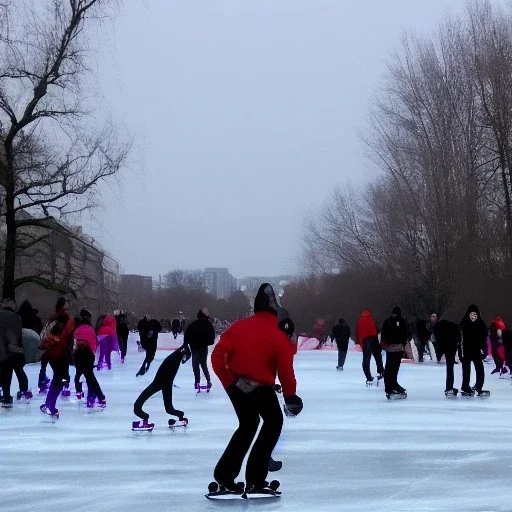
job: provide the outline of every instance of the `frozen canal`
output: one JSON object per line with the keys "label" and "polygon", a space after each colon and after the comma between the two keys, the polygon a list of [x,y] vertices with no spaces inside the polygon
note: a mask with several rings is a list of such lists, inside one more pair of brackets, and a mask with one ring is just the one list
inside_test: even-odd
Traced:
{"label": "frozen canal", "polygon": [[[284,431],[274,457],[283,461],[283,469],[274,476],[280,480],[283,495],[278,501],[213,503],[204,498],[215,464],[235,427],[235,415],[216,378],[211,394],[195,395],[190,362],[180,368],[174,390],[174,405],[185,412],[191,423],[186,431],[169,432],[160,394],[147,402],[146,409],[157,426],[151,434],[134,436],[131,431],[132,405],[139,392],[152,380],[159,362],[170,352],[159,351],[148,376],[134,377],[143,357],[131,343],[125,366],[119,364],[116,356],[112,372],[102,371],[97,374],[109,404],[105,411],[87,414],[74,398],[57,400],[61,418],[53,425],[39,412],[40,397],[36,396],[32,403],[0,411],[1,512],[122,512],[207,511],[226,507],[233,510],[312,511],[396,512],[401,511],[512,511],[509,477],[512,470],[512,389],[510,379],[499,380],[486,364],[486,388],[491,390],[491,398],[447,400],[444,396],[444,366],[403,364],[398,381],[408,390],[408,400],[387,402],[382,388],[366,388],[359,353],[349,353],[344,372],[336,372],[336,352],[300,352],[295,359],[299,395],[304,399],[304,410],[298,418],[285,420]],[[38,366],[27,366],[32,389],[36,386]],[[460,364],[456,368],[456,387],[460,387]]]}

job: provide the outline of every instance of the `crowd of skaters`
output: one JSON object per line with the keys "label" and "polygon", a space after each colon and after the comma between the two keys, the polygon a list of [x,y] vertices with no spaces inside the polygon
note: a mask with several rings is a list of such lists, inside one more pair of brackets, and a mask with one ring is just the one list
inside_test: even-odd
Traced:
{"label": "crowd of skaters", "polygon": [[[70,365],[75,367],[74,383],[76,394],[79,399],[84,397],[82,377],[87,385],[87,408],[106,407],[106,399],[93,371],[112,368],[112,352],[118,352],[122,364],[126,355],[129,330],[124,312],[116,311],[113,315],[107,314],[101,315],[93,326],[92,315],[86,308],[82,308],[78,315],[74,316],[70,313],[68,300],[61,296],[56,302],[54,311],[47,322],[43,324],[36,309],[26,299],[17,310],[14,300],[2,300],[0,311],[0,385],[2,389],[0,404],[3,408],[11,408],[15,399],[29,401],[33,396],[24,367],[26,363],[25,351],[27,346],[35,343],[39,352],[41,365],[38,378],[38,393],[47,395],[40,407],[41,411],[55,418],[59,416],[57,401],[59,396],[70,396]],[[19,384],[19,390],[14,397],[11,392],[13,372],[15,373]],[[52,369],[52,379],[47,376],[48,366]]]}
{"label": "crowd of skaters", "polygon": [[[412,338],[418,353],[418,363],[422,364],[427,353],[439,363],[444,359],[446,366],[446,375],[445,396],[456,397],[460,390],[454,387],[454,366],[460,362],[462,366],[462,379],[460,391],[463,396],[489,396],[489,391],[483,389],[485,378],[483,361],[491,354],[495,364],[492,374],[497,373],[501,376],[509,372],[512,367],[512,331],[507,328],[502,316],[496,316],[488,326],[485,322],[477,305],[471,303],[460,322],[456,323],[447,319],[439,319],[436,313],[431,314],[429,320],[419,319],[411,325],[403,318],[399,307],[395,307],[380,329],[368,308],[363,310],[356,324],[355,342],[359,345],[363,354],[362,366],[367,385],[372,385],[375,379],[371,372],[370,363],[373,356],[377,369],[377,381],[384,379],[387,398],[397,395],[402,398],[406,398],[406,390],[398,384],[397,377],[401,362]],[[343,318],[333,327],[331,338],[338,348],[338,370],[343,370],[351,332],[350,328]],[[476,379],[474,386],[470,385],[472,365],[475,369]],[[386,354],[386,362],[384,366],[382,355],[383,350]]]}

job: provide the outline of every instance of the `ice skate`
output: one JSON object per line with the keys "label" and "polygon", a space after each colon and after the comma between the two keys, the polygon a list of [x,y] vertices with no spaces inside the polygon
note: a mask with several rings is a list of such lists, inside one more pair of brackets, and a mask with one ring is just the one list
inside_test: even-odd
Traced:
{"label": "ice skate", "polygon": [[219,500],[240,499],[244,493],[245,486],[243,482],[222,484],[215,482],[211,482],[208,486],[208,494],[205,495],[206,498],[212,500]]}
{"label": "ice skate", "polygon": [[390,393],[386,393],[386,396],[388,400],[396,400],[403,399],[407,398],[407,394],[405,390],[403,391],[398,390],[394,390]]}
{"label": "ice skate", "polygon": [[138,421],[133,421],[132,424],[132,431],[135,432],[151,432],[154,428],[154,423],[149,423],[145,420],[142,420]]}
{"label": "ice skate", "polygon": [[485,398],[490,397],[490,391],[488,390],[479,390],[481,391],[476,391],[476,396],[481,398]]}
{"label": "ice skate", "polygon": [[458,389],[454,388],[446,390],[445,391],[445,396],[448,398],[456,398],[458,393]]}
{"label": "ice skate", "polygon": [[473,389],[469,388],[463,389],[465,388],[461,389],[461,396],[464,397],[473,397],[475,393],[475,392]]}
{"label": "ice skate", "polygon": [[265,482],[260,483],[262,484],[248,484],[244,493],[241,497],[245,499],[266,498],[275,498],[280,497],[281,493],[277,490],[280,485],[279,481],[275,480],[269,483]]}
{"label": "ice skate", "polygon": [[0,401],[0,407],[7,409],[9,409],[13,407],[13,397],[3,396],[2,397]]}
{"label": "ice skate", "polygon": [[40,407],[40,411],[44,414],[49,416],[53,419],[51,420],[55,420],[59,419],[59,413],[58,409],[56,409],[52,412],[43,402]]}
{"label": "ice skate", "polygon": [[384,378],[384,375],[383,374],[379,374],[377,377],[376,385],[379,386],[381,382]]}
{"label": "ice skate", "polygon": [[501,379],[505,378],[505,377],[508,372],[508,368],[505,366],[503,366],[500,370],[499,378]]}
{"label": "ice skate", "polygon": [[367,387],[371,387],[375,385],[375,380],[372,376],[371,378],[366,380],[366,385]]}
{"label": "ice skate", "polygon": [[64,386],[61,392],[62,397],[70,397],[71,393],[69,389],[69,386]]}
{"label": "ice skate", "polygon": [[20,401],[21,401],[26,404],[30,403],[30,402],[33,397],[33,395],[31,391],[29,390],[25,392],[18,391],[17,396],[17,400]]}
{"label": "ice skate", "polygon": [[186,428],[188,425],[188,419],[185,417],[180,420],[177,421],[173,419],[169,419],[168,422],[168,427],[172,430],[176,428]]}
{"label": "ice skate", "polygon": [[97,408],[104,409],[107,405],[106,397],[102,399],[98,399],[96,404]]}
{"label": "ice skate", "polygon": [[337,365],[336,370],[341,371],[343,371],[343,366],[338,366]]}

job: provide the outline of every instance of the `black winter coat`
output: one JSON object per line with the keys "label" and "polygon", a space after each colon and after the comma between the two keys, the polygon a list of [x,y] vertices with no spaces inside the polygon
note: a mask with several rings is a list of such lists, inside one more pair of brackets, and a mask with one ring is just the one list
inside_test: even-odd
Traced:
{"label": "black winter coat", "polygon": [[[480,314],[478,307],[474,305],[469,307],[460,324],[462,335],[462,340],[461,344],[462,348],[462,356],[474,358],[477,357],[485,358],[487,351],[487,341],[488,329]],[[478,317],[474,322],[470,320],[469,315],[472,312],[476,312]]]}
{"label": "black winter coat", "polygon": [[336,324],[333,328],[331,335],[331,339],[335,341],[337,345],[338,350],[347,351],[351,332],[350,333],[350,328],[345,322]]}
{"label": "black winter coat", "polygon": [[213,326],[205,315],[198,315],[198,319],[192,322],[187,328],[184,335],[184,344],[189,346],[192,351],[198,350],[214,344],[215,338],[215,332]]}
{"label": "black winter coat", "polygon": [[392,316],[384,321],[381,332],[381,342],[384,346],[398,344],[405,346],[408,341],[408,328],[405,319],[400,316]]}

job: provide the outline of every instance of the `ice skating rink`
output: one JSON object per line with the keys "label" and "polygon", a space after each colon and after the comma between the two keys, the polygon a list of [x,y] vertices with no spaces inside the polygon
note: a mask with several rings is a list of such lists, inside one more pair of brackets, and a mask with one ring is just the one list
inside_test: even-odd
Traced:
{"label": "ice skating rink", "polygon": [[[366,388],[359,353],[349,353],[344,372],[335,371],[337,352],[300,352],[295,359],[299,395],[304,399],[304,411],[295,419],[285,418],[284,431],[274,457],[283,461],[283,469],[274,476],[281,481],[282,498],[257,502],[210,502],[204,498],[216,462],[236,425],[235,415],[217,379],[210,394],[195,395],[190,361],[180,369],[174,387],[174,407],[184,410],[191,423],[186,431],[169,431],[160,394],[147,402],[146,409],[157,426],[151,434],[133,435],[131,429],[133,403],[141,390],[152,380],[157,366],[169,352],[160,350],[147,376],[134,377],[143,357],[131,342],[125,365],[121,366],[115,354],[113,370],[97,373],[109,404],[103,412],[87,413],[73,397],[57,400],[61,418],[53,425],[39,412],[40,396],[27,405],[16,404],[12,410],[0,410],[0,464],[2,479],[1,512],[145,512],[231,510],[392,512],[405,511],[512,511],[509,483],[512,466],[512,381],[489,376],[492,366],[486,365],[486,388],[492,390],[490,399],[448,399],[444,397],[445,366],[403,364],[398,381],[408,390],[409,399],[387,402],[382,388]],[[27,371],[32,389],[36,392],[38,365],[28,365]],[[460,388],[461,366],[456,366],[456,386]],[[14,376],[13,391],[18,389]]]}

